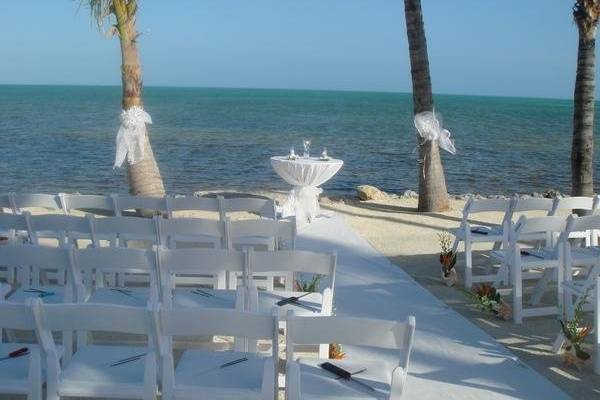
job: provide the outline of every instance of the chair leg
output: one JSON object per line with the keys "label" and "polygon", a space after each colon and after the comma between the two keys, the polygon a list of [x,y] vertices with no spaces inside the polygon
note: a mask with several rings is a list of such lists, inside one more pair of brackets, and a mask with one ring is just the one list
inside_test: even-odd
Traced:
{"label": "chair leg", "polygon": [[465,288],[469,290],[471,289],[472,285],[472,255],[471,250],[472,252],[472,246],[470,241],[465,241]]}
{"label": "chair leg", "polygon": [[513,305],[513,319],[514,323],[518,324],[522,324],[522,270],[520,265],[516,265],[511,269],[512,275],[512,283],[513,291],[512,289]]}

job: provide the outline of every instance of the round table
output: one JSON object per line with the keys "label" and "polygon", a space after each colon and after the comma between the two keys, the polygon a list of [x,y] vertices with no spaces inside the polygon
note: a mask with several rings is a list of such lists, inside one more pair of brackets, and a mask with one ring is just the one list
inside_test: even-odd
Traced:
{"label": "round table", "polygon": [[329,159],[325,160],[315,157],[298,157],[290,160],[288,156],[277,156],[271,158],[271,164],[277,174],[293,187],[286,202],[283,206],[282,215],[283,217],[295,215],[298,223],[311,222],[320,212],[318,200],[319,195],[323,191],[318,187],[330,179],[339,171],[343,164],[343,161],[338,159]]}

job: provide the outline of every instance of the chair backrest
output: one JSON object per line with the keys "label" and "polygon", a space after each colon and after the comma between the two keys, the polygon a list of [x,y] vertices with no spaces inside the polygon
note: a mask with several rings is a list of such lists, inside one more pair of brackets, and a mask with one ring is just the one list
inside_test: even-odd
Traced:
{"label": "chair backrest", "polygon": [[463,210],[463,214],[472,214],[486,212],[508,212],[510,205],[510,200],[506,199],[475,199],[471,196],[467,201]]}
{"label": "chair backrest", "polygon": [[221,221],[198,218],[157,218],[157,224],[159,243],[164,247],[175,248],[177,244],[181,242],[201,244],[208,244],[212,246],[224,247],[226,240],[225,223]]}
{"label": "chair backrest", "polygon": [[123,246],[125,240],[133,240],[149,242],[151,244],[158,244],[157,230],[155,219],[138,217],[127,217],[121,216],[96,218],[90,215],[88,217],[91,228],[92,240],[95,246],[100,246],[100,241],[107,239],[111,241],[111,245],[116,245]]}
{"label": "chair backrest", "polygon": [[243,252],[223,249],[198,249],[194,248],[172,249],[167,249],[160,247],[157,249],[158,259],[158,266],[161,272],[161,276],[182,274],[189,275],[210,275],[224,271],[231,271],[240,273],[244,273],[245,269],[245,255]]}
{"label": "chair backrest", "polygon": [[168,216],[169,218],[173,218],[173,212],[180,211],[205,211],[219,213],[219,202],[217,198],[211,197],[182,196],[180,197],[167,197],[166,200]]}
{"label": "chair backrest", "polygon": [[276,342],[278,335],[278,322],[276,316],[264,313],[255,313],[224,309],[215,309],[195,307],[186,308],[182,307],[173,309],[165,308],[160,308],[160,331],[166,336],[205,336],[218,335],[249,338],[254,339],[268,339]]}
{"label": "chair backrest", "polygon": [[87,218],[69,215],[47,214],[42,215],[31,215],[27,217],[29,222],[28,228],[30,239],[33,244],[39,244],[38,233],[43,232],[46,238],[49,233],[58,241],[61,246],[67,243],[67,239],[72,238],[71,234],[76,234],[83,235],[87,238],[91,239],[91,231],[89,222]]}
{"label": "chair backrest", "polygon": [[37,325],[39,330],[48,332],[57,331],[99,331],[149,335],[154,332],[153,317],[153,311],[142,307],[86,303],[44,304],[40,300],[32,305]]}
{"label": "chair backrest", "polygon": [[551,216],[528,218],[525,216],[521,216],[514,227],[515,234],[512,240],[519,240],[519,236],[534,233],[562,233],[566,227],[566,218],[559,216]]}
{"label": "chair backrest", "polygon": [[155,214],[167,214],[167,201],[165,197],[145,197],[141,196],[119,195],[115,199],[117,214],[120,215],[125,211],[129,211],[133,213],[141,210],[151,211]]}
{"label": "chair backrest", "polygon": [[554,215],[560,210],[581,210],[592,211],[598,207],[597,200],[596,196],[590,197],[578,196],[580,197],[575,197],[555,198],[553,208],[550,215]]}
{"label": "chair backrest", "polygon": [[69,269],[70,259],[69,250],[64,248],[30,245],[4,245],[0,247],[0,261],[3,266],[18,268],[18,281],[21,285],[26,286],[32,285],[37,287],[40,283],[40,270],[57,270],[66,271]]}
{"label": "chair backrest", "polygon": [[242,241],[246,237],[261,237],[272,238],[277,242],[285,242],[290,244],[289,249],[294,249],[297,230],[296,226],[295,219],[290,221],[286,220],[262,219],[249,219],[251,220],[227,221],[227,236],[230,247],[234,245],[236,241]]}
{"label": "chair backrest", "polygon": [[0,328],[20,330],[35,330],[35,320],[30,305],[22,303],[0,302]]}
{"label": "chair backrest", "polygon": [[224,220],[229,212],[246,212],[258,214],[260,217],[267,218],[276,219],[276,209],[274,199],[255,197],[223,198],[222,196],[218,197],[221,219]]}
{"label": "chair backrest", "polygon": [[522,212],[531,211],[543,211],[549,213],[553,210],[554,200],[547,198],[524,198],[514,197],[512,201],[511,213],[513,214]]}
{"label": "chair backrest", "polygon": [[115,215],[115,204],[112,196],[98,195],[65,194],[59,194],[66,213],[69,214],[76,210],[87,212],[89,213],[109,215]]}
{"label": "chair backrest", "polygon": [[60,197],[52,194],[13,194],[12,197],[14,212],[19,213],[25,208],[43,208],[53,210],[60,210],[64,212],[64,208]]}
{"label": "chair backrest", "polygon": [[415,327],[415,320],[414,316],[409,316],[405,322],[386,320],[362,318],[331,316],[305,317],[295,316],[294,312],[290,310],[287,316],[287,328],[286,343],[287,360],[293,360],[294,345],[299,345],[334,343],[349,345],[355,345],[397,350],[405,352],[404,357],[399,359],[399,364],[407,369]]}

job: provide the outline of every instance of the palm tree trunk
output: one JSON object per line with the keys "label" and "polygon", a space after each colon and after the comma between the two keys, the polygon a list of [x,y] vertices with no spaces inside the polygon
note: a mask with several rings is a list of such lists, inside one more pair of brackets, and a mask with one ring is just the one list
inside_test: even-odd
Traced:
{"label": "palm tree trunk", "polygon": [[594,99],[595,85],[595,27],[592,32],[587,32],[580,25],[576,79],[574,93],[574,104],[573,133],[571,159],[572,179],[572,196],[592,196],[594,192],[593,182],[594,130],[594,109],[595,103]]}
{"label": "palm tree trunk", "polygon": [[[414,114],[433,110],[433,98],[428,59],[427,46],[420,0],[405,0],[405,13],[412,77]],[[417,133],[417,139],[419,158],[418,168],[419,192],[418,210],[424,212],[442,211],[448,209],[449,203],[444,173],[439,148],[437,142],[428,141],[422,144],[422,139]]]}
{"label": "palm tree trunk", "polygon": [[[137,10],[136,1],[114,0],[114,6],[121,47],[122,59],[122,106],[125,111],[134,106],[143,106],[142,92],[143,86],[142,74],[137,46],[137,33],[135,21],[135,14]],[[141,196],[164,197],[165,193],[163,181],[151,147],[148,135],[146,135],[144,146],[144,157],[138,163],[128,166],[128,177],[131,194]]]}

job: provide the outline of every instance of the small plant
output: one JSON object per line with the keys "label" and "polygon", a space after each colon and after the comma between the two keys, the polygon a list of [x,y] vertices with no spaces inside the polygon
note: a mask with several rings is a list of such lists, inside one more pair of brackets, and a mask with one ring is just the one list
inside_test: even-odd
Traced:
{"label": "small plant", "polygon": [[510,305],[503,300],[500,294],[495,287],[488,283],[483,283],[476,286],[470,295],[481,310],[491,313],[505,320],[511,319],[512,311]]}
{"label": "small plant", "polygon": [[583,307],[588,301],[589,289],[584,296],[578,301],[575,307],[573,318],[569,320],[559,320],[562,331],[567,341],[565,348],[565,362],[569,364],[573,364],[578,368],[580,368],[580,364],[575,360],[572,359],[573,352],[577,359],[584,361],[588,360],[591,355],[582,349],[582,344],[591,331],[591,327],[583,325]]}
{"label": "small plant", "polygon": [[441,266],[441,275],[442,281],[448,286],[454,286],[458,280],[458,276],[455,267],[457,256],[456,252],[452,248],[450,234],[445,231],[438,234],[441,250],[439,255],[439,259]]}
{"label": "small plant", "polygon": [[296,280],[295,284],[296,288],[297,291],[304,292],[317,292],[319,289],[319,285],[322,278],[322,276],[320,275],[315,275],[309,280],[308,281]]}

